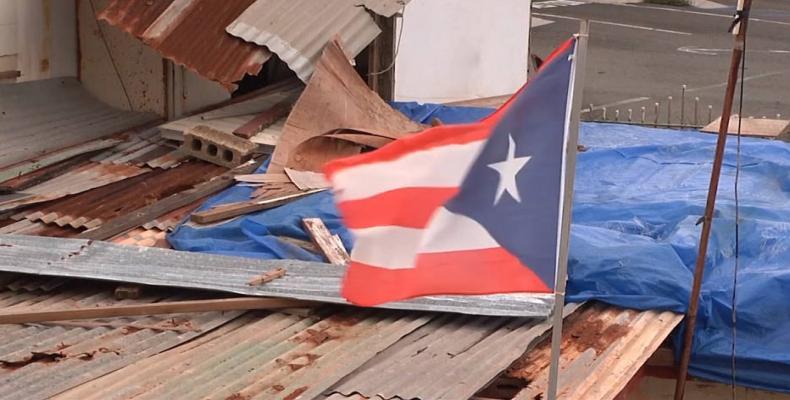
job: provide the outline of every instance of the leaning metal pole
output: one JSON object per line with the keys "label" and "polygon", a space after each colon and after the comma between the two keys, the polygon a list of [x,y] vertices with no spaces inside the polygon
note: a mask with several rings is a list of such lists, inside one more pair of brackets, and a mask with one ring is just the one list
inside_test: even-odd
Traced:
{"label": "leaning metal pole", "polygon": [[713,221],[713,216],[719,181],[724,155],[735,90],[738,82],[739,68],[743,57],[748,18],[752,0],[739,0],[734,21],[731,29],[734,36],[734,43],[728,79],[711,176],[705,211],[702,221],[703,225],[700,240],[688,310],[686,316],[686,329],[684,337],[684,343],[677,380],[674,399],[683,400],[697,317],[701,286],[710,234]]}
{"label": "leaning metal pole", "polygon": [[586,55],[589,32],[589,24],[588,20],[581,20],[579,33],[576,35],[577,41],[573,56],[572,77],[570,91],[568,125],[568,135],[566,145],[565,177],[562,204],[562,212],[561,229],[555,290],[555,301],[552,316],[551,348],[548,385],[546,400],[556,400],[559,378],[560,347],[562,336],[563,313],[567,271],[573,192],[581,105],[584,82]]}

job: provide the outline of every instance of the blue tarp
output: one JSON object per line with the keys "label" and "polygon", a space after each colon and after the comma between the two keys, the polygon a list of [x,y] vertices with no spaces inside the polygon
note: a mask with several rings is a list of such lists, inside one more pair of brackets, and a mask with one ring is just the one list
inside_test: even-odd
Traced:
{"label": "blue tarp", "polygon": [[[716,137],[708,134],[610,124],[582,124],[579,141],[589,149],[578,156],[569,267],[568,300],[573,301],[595,299],[623,307],[684,312],[687,306],[701,225],[696,224],[703,212]],[[742,142],[740,192],[740,249],[737,297],[737,378],[739,384],[790,393],[790,211],[790,145],[783,142],[744,138]],[[690,372],[696,376],[728,383],[731,376],[731,305],[735,244],[735,210],[734,205],[735,141],[733,137],[727,148],[701,298],[700,310]],[[318,257],[276,237],[287,236],[308,240],[299,223],[301,217],[321,217],[332,232],[340,234],[348,248],[353,244],[341,222],[330,193],[320,193],[272,210],[251,214],[223,224],[199,228],[184,224],[167,237],[176,249],[265,258],[297,258],[316,261]],[[473,122],[492,110],[402,103],[395,105],[413,119],[426,122],[435,117],[446,123]],[[210,199],[202,208],[248,198],[251,188],[234,187]]]}

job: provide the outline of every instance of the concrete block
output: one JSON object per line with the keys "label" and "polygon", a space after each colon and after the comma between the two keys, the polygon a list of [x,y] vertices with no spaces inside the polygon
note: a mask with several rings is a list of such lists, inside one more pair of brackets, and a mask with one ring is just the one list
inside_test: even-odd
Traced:
{"label": "concrete block", "polygon": [[239,165],[250,159],[258,146],[250,141],[203,125],[199,125],[184,132],[184,140],[180,148],[184,152],[197,158],[219,165],[231,168]]}

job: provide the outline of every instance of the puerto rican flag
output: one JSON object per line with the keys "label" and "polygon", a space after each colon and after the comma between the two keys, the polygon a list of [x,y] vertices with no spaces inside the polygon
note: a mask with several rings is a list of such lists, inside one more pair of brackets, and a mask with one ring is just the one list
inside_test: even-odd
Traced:
{"label": "puerto rican flag", "polygon": [[440,125],[398,140],[375,151],[331,162],[324,169],[334,191],[338,207],[355,240],[342,291],[344,297],[354,304],[368,306],[425,295],[510,293],[514,292],[553,293],[556,276],[564,184],[564,170],[569,128],[575,39],[570,39],[552,53],[535,76],[495,113],[478,123],[458,125]]}

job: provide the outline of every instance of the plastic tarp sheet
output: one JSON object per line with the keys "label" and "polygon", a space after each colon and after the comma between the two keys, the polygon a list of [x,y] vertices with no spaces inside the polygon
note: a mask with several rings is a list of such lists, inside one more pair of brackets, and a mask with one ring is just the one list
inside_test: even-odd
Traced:
{"label": "plastic tarp sheet", "polygon": [[[701,225],[697,224],[704,209],[716,137],[708,134],[611,124],[582,124],[579,142],[588,148],[578,155],[569,268],[568,301],[595,299],[628,308],[686,311]],[[737,291],[737,383],[772,390],[790,392],[790,251],[790,145],[784,142],[744,138],[741,145],[739,269]],[[702,292],[698,323],[690,372],[696,376],[727,383],[731,378],[732,319],[731,314],[735,244],[734,178],[736,157],[734,137],[730,140],[726,152]],[[330,193],[320,193],[272,210],[250,214],[218,225],[197,227],[185,223],[168,236],[176,249],[265,258],[295,258],[318,261],[319,257],[278,238],[283,235],[308,241],[299,221],[303,217],[321,217],[332,232],[339,234],[349,249],[353,241],[342,225]],[[425,123],[435,117],[446,123],[470,122],[486,115],[491,110],[402,103],[395,106],[414,119]],[[235,186],[209,200],[203,207],[246,199],[253,189]],[[674,340],[678,349],[682,340]]]}

